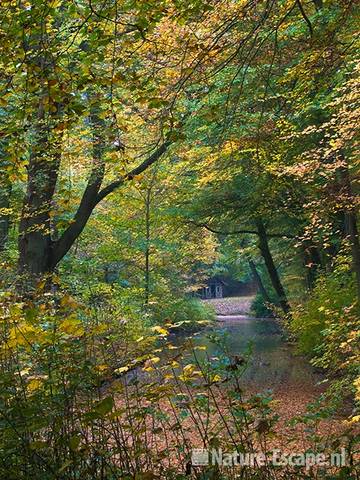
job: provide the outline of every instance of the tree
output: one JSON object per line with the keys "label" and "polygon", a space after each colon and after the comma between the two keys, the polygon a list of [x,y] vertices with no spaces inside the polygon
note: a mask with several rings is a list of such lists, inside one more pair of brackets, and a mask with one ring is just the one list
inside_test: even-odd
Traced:
{"label": "tree", "polygon": [[[69,250],[82,231],[96,205],[113,191],[148,168],[164,154],[171,143],[170,137],[164,138],[159,129],[158,138],[149,154],[104,187],[105,169],[104,150],[109,148],[109,135],[105,133],[105,122],[97,122],[96,117],[91,111],[98,108],[100,116],[110,110],[115,118],[107,121],[107,128],[115,130],[116,135],[119,128],[116,123],[115,88],[131,87],[128,75],[123,82],[121,76],[115,79],[115,63],[118,54],[123,48],[121,63],[130,69],[134,61],[131,56],[129,45],[133,41],[141,47],[145,31],[154,27],[164,13],[156,7],[146,15],[141,7],[130,12],[118,10],[125,7],[120,1],[105,7],[101,2],[81,3],[77,7],[56,0],[46,7],[42,1],[34,0],[29,6],[16,10],[9,34],[14,50],[6,52],[9,61],[15,62],[21,56],[23,60],[18,71],[14,71],[11,81],[18,88],[16,102],[21,103],[26,98],[28,107],[23,111],[23,139],[28,146],[25,161],[28,177],[19,230],[19,269],[36,275],[52,271]],[[93,163],[87,184],[72,222],[60,236],[55,239],[52,218],[58,178],[60,173],[65,136],[70,135],[72,126],[78,121],[92,124]],[[131,22],[135,15],[140,22],[134,26]],[[109,30],[108,19],[113,23]],[[103,97],[100,105],[97,96]]]}
{"label": "tree", "polygon": [[[286,255],[295,270],[301,268],[304,286],[310,291],[321,268],[332,269],[333,260],[349,237],[351,241],[354,271],[358,270],[358,254],[355,197],[354,189],[338,169],[345,160],[330,154],[332,142],[338,143],[333,129],[325,131],[325,124],[338,122],[338,117],[329,101],[334,97],[334,89],[345,82],[344,64],[357,52],[352,37],[355,28],[356,6],[350,1],[340,5],[331,1],[324,7],[320,1],[305,6],[301,1],[291,5],[273,5],[268,11],[265,7],[260,23],[248,15],[247,23],[234,20],[231,29],[233,42],[219,51],[217,67],[209,74],[208,95],[197,105],[189,102],[188,108],[197,110],[190,124],[188,152],[183,153],[185,158],[193,157],[194,194],[199,198],[190,215],[195,224],[205,225],[211,230],[219,233],[258,234],[259,219],[264,219],[265,229],[260,228],[259,249],[267,265],[273,286],[286,312],[290,309],[266,238],[275,235],[291,238],[292,253]],[[261,35],[252,36],[252,44],[244,34],[251,26],[262,31]],[[275,254],[285,250],[283,245],[275,245]],[[348,200],[345,206],[344,195]]]}

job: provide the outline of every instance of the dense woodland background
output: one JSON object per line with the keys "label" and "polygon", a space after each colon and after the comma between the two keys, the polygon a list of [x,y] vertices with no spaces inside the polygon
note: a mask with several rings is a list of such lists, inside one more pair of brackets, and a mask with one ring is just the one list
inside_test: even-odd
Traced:
{"label": "dense woodland background", "polygon": [[[270,430],[270,419],[264,429],[251,423],[270,415],[266,398],[249,408],[233,378],[222,387],[232,399],[227,418],[211,389],[217,389],[225,370],[236,376],[240,369],[224,354],[221,365],[185,366],[170,353],[176,349],[167,338],[176,327],[190,331],[215,318],[212,309],[197,299],[197,292],[212,276],[224,274],[241,281],[255,281],[259,289],[251,307],[257,316],[277,315],[290,341],[328,377],[329,389],[323,400],[329,416],[348,403],[346,430],[336,441],[346,440],[349,452],[356,441],[350,432],[360,419],[355,407],[360,400],[359,345],[360,251],[358,227],[359,189],[359,3],[352,0],[46,0],[2,0],[0,8],[0,263],[1,358],[0,478],[18,479],[213,478],[234,478],[218,471],[201,472],[188,465],[189,446],[198,434],[206,446],[218,434],[204,434],[202,415],[223,421],[220,431],[229,433],[234,444],[248,445]],[[353,466],[330,474],[273,471],[242,472],[243,478],[357,478]],[[125,387],[121,379],[139,365],[163,379]],[[179,406],[173,399],[175,386],[190,398]],[[199,375],[204,381],[201,402],[188,392],[199,386]],[[167,348],[171,363],[164,363],[158,348]],[[189,416],[199,430],[196,435],[187,424]],[[173,432],[177,440],[164,440],[164,431]],[[167,400],[174,417],[163,407]]]}

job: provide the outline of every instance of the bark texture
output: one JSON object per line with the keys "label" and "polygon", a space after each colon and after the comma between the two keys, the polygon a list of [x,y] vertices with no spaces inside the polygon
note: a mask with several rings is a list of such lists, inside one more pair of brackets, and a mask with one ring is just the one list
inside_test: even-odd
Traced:
{"label": "bark texture", "polygon": [[260,275],[256,267],[255,263],[251,260],[249,260],[249,266],[255,281],[258,286],[259,291],[261,294],[265,302],[270,303],[271,303],[271,300],[269,295],[264,285]]}
{"label": "bark texture", "polygon": [[256,223],[258,233],[259,243],[259,249],[263,258],[273,287],[277,295],[279,304],[285,314],[287,314],[290,312],[290,308],[285,291],[281,282],[280,277],[277,270],[269,247],[268,239],[265,227],[261,219]]}
{"label": "bark texture", "polygon": [[19,230],[19,269],[35,275],[49,271],[52,255],[51,226],[51,215],[52,203],[57,181],[61,156],[60,142],[51,143],[49,139],[49,132],[46,125],[42,106],[40,105],[37,123],[34,130],[34,142],[29,162],[27,188],[24,200]]}

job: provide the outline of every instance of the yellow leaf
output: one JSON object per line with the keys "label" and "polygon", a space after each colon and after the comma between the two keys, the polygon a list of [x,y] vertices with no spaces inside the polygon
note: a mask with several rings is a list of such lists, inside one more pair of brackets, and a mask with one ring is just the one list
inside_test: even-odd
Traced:
{"label": "yellow leaf", "polygon": [[155,326],[151,328],[152,331],[160,334],[161,335],[168,335],[169,331],[160,326]]}
{"label": "yellow leaf", "polygon": [[11,328],[9,334],[9,339],[8,343],[9,347],[24,346],[30,348],[33,342],[41,340],[40,336],[41,330],[29,324],[24,323]]}
{"label": "yellow leaf", "polygon": [[64,295],[61,300],[60,303],[62,307],[66,307],[75,308],[79,306],[79,305],[74,298],[69,295]]}
{"label": "yellow leaf", "polygon": [[103,372],[107,370],[109,367],[105,364],[100,364],[102,365],[98,365],[95,367],[95,371],[96,370],[100,372]]}
{"label": "yellow leaf", "polygon": [[195,365],[191,364],[186,365],[183,369],[183,372],[188,375],[190,375],[195,369]]}
{"label": "yellow leaf", "polygon": [[59,330],[69,335],[78,336],[80,336],[84,334],[84,329],[80,320],[75,317],[68,317],[68,318],[64,320],[61,324]]}
{"label": "yellow leaf", "polygon": [[160,357],[153,357],[149,359],[151,360],[150,361],[153,363],[158,363],[160,361]]}
{"label": "yellow leaf", "polygon": [[128,371],[129,369],[129,367],[128,366],[124,366],[124,367],[117,368],[115,371],[115,373],[123,373]]}
{"label": "yellow leaf", "polygon": [[145,367],[141,370],[148,372],[154,371],[155,370],[154,368],[150,366],[147,366]]}
{"label": "yellow leaf", "polygon": [[27,390],[30,392],[32,392],[39,389],[42,386],[43,382],[39,379],[32,379],[27,385]]}

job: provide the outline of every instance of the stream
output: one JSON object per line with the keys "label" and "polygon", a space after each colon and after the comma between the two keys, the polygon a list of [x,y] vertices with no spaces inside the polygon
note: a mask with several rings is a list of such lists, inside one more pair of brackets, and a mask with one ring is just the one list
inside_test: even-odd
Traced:
{"label": "stream", "polygon": [[[215,330],[225,335],[227,348],[231,355],[244,355],[250,347],[251,351],[249,364],[243,375],[243,381],[260,390],[273,389],[278,389],[286,385],[288,389],[301,387],[302,389],[313,390],[315,385],[320,379],[306,359],[295,354],[294,347],[287,343],[276,320],[271,318],[255,318],[248,315],[218,315]],[[207,347],[207,352],[210,357],[218,355],[218,347],[209,340],[209,331],[208,329],[195,334],[196,343]]]}
{"label": "stream", "polygon": [[[241,378],[243,389],[250,394],[259,393],[270,394],[277,403],[277,411],[285,421],[293,416],[304,413],[308,404],[314,401],[325,389],[322,375],[315,371],[307,359],[296,353],[295,347],[287,342],[280,326],[276,319],[270,318],[256,318],[249,315],[231,314],[233,315],[217,315],[217,324],[198,332],[192,337],[196,345],[202,345],[207,347],[206,354],[210,357],[219,357],[221,353],[218,346],[211,341],[208,335],[217,332],[225,335],[228,354],[245,356],[251,344],[251,354],[246,369]],[[204,351],[196,350],[196,356],[206,355]],[[181,345],[185,340],[178,337],[175,343]]]}
{"label": "stream", "polygon": [[[324,377],[313,368],[307,359],[296,353],[295,347],[287,342],[279,322],[273,318],[256,318],[248,314],[232,314],[222,315],[218,313],[216,323],[191,335],[179,332],[170,335],[169,339],[172,344],[180,347],[185,346],[183,351],[185,362],[194,363],[194,351],[186,348],[186,341],[191,338],[195,346],[206,346],[206,350],[196,350],[196,355],[199,360],[206,355],[211,359],[215,357],[220,358],[223,352],[211,339],[214,333],[224,335],[228,355],[247,356],[250,347],[251,352],[244,372],[241,377],[241,385],[248,394],[261,393],[269,393],[277,402],[277,410],[285,419],[304,412],[308,404],[316,399],[325,390]],[[147,376],[141,368],[127,374],[127,378]]]}

